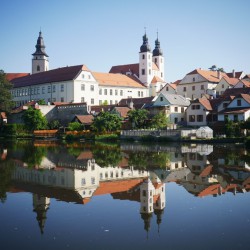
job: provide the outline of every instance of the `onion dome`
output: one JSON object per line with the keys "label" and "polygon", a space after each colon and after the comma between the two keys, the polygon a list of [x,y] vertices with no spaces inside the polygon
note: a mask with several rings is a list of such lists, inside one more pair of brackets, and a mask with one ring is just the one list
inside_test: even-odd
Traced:
{"label": "onion dome", "polygon": [[155,42],[155,49],[153,51],[153,56],[162,56],[163,54],[163,53],[160,47],[160,43],[158,39],[158,36]]}
{"label": "onion dome", "polygon": [[34,56],[35,55],[43,55],[47,57],[48,57],[48,56],[45,51],[45,47],[42,35],[42,33],[40,30],[39,35],[39,36],[37,40],[36,49],[35,53],[31,54]]}
{"label": "onion dome", "polygon": [[140,52],[151,52],[151,49],[149,44],[148,43],[148,39],[146,33],[145,33],[143,37],[143,43],[140,48]]}

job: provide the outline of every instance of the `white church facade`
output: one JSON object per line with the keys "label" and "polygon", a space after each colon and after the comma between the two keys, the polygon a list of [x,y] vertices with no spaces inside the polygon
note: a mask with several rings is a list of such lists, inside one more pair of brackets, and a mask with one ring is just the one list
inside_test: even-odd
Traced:
{"label": "white church facade", "polygon": [[[88,105],[114,104],[118,103],[121,99],[130,97],[135,98],[153,96],[165,85],[164,78],[164,59],[158,38],[155,42],[155,48],[152,54],[146,33],[143,37],[143,43],[140,48],[138,64],[132,64],[137,71],[133,73],[133,66],[130,70],[129,65],[113,66],[109,73],[104,73],[94,72],[88,69],[86,65],[69,66],[50,70],[48,56],[45,51],[45,44],[40,30],[36,46],[36,50],[33,54],[32,63],[32,73],[25,76],[16,78],[11,80],[13,84],[12,95],[16,106],[20,106],[32,100],[36,101],[43,100],[47,103],[58,102],[64,102],[79,103],[84,102]],[[127,68],[123,72],[121,68]]]}

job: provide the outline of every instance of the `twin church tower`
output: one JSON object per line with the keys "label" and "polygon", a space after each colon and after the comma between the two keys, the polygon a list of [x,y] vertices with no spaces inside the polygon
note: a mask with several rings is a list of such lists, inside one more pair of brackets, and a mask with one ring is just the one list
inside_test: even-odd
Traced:
{"label": "twin church tower", "polygon": [[[139,64],[133,64],[137,70],[133,70],[132,74],[136,75],[140,82],[149,88],[153,84],[157,91],[164,81],[165,76],[164,75],[164,60],[163,53],[160,47],[160,42],[158,38],[158,31],[157,34],[157,38],[155,41],[155,47],[152,53],[151,48],[149,44],[148,39],[146,32],[143,36],[143,43],[140,48],[139,57]],[[50,70],[49,69],[49,65],[48,56],[45,51],[45,47],[44,42],[41,31],[40,30],[36,46],[36,50],[33,54],[32,63],[32,74]],[[124,65],[114,66],[111,68],[117,67],[116,72],[112,72],[112,68],[110,73],[116,73],[127,74],[131,73],[130,65]],[[123,70],[119,70],[120,67]],[[159,85],[157,88],[157,84]]]}

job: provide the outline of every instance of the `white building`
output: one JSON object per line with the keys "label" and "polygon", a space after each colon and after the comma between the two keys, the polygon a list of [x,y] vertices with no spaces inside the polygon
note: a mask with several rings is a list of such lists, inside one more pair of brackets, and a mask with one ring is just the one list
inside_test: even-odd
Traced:
{"label": "white building", "polygon": [[233,88],[239,81],[239,79],[237,78],[222,77],[218,84],[215,88],[216,94],[217,97],[221,95],[225,92],[225,90],[229,88]]}
{"label": "white building", "polygon": [[187,98],[189,98],[193,100],[197,98],[199,98],[205,95],[210,95],[214,97],[215,97],[215,88],[221,79],[223,77],[227,77],[226,73],[225,73],[218,71],[206,70],[200,69],[196,69],[186,75],[177,86],[177,94],[181,95]]}
{"label": "white building", "polygon": [[46,102],[85,102],[89,105],[100,105],[104,103],[113,104],[118,103],[121,99],[130,97],[134,98],[138,98],[151,96],[155,96],[165,84],[164,77],[164,60],[163,53],[160,47],[158,36],[155,42],[155,49],[151,52],[146,33],[143,37],[143,43],[140,48],[138,64],[115,66],[107,73],[92,72],[84,65],[79,65],[49,70],[49,65],[48,56],[45,51],[45,46],[41,31],[40,30],[36,46],[36,50],[33,54],[32,63],[32,74],[21,77],[15,78],[11,80],[14,86],[12,94],[16,106],[20,106],[30,101],[35,100],[37,101],[42,99]]}

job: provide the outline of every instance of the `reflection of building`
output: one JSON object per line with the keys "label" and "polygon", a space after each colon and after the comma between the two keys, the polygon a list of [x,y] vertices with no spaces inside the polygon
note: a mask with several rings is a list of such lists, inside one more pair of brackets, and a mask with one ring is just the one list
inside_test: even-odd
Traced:
{"label": "reflection of building", "polygon": [[46,219],[46,214],[50,204],[50,198],[38,195],[39,194],[33,194],[33,211],[37,213],[37,217],[36,218],[38,222],[41,233],[43,234],[44,230],[44,227]]}

